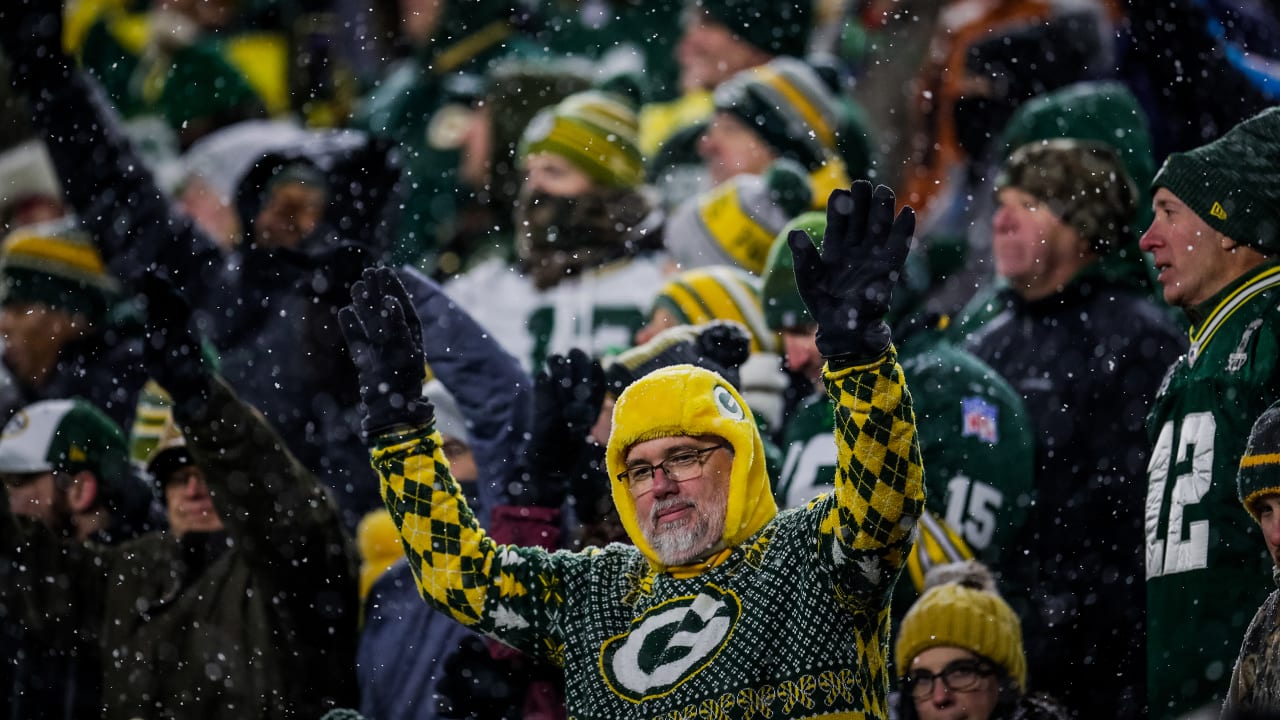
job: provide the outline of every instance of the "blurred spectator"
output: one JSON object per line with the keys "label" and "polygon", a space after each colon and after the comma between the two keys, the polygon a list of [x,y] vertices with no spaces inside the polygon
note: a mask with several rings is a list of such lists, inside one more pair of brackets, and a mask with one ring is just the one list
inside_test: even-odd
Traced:
{"label": "blurred spectator", "polygon": [[0,224],[6,233],[24,225],[53,221],[62,217],[66,211],[63,201],[61,187],[43,142],[36,140],[29,140],[0,153]]}
{"label": "blurred spectator", "polygon": [[[128,542],[147,529],[152,493],[130,464],[122,431],[97,409],[80,400],[48,400],[29,405],[9,420],[0,439],[0,477],[11,512],[40,522],[61,540],[105,546]],[[7,566],[0,574],[0,607],[6,619],[0,632],[0,648],[5,661],[0,667],[0,692],[4,696],[5,717],[37,720],[101,715],[101,661],[93,636],[79,632],[80,626],[65,622],[15,580],[16,569]]]}
{"label": "blurred spectator", "polygon": [[1244,122],[1213,143],[1169,157],[1153,180],[1155,219],[1141,240],[1142,249],[1152,254],[1165,301],[1183,310],[1190,323],[1190,349],[1172,365],[1160,385],[1146,426],[1155,443],[1147,470],[1146,553],[1148,644],[1148,696],[1153,716],[1174,716],[1220,700],[1227,685],[1226,678],[1248,619],[1246,608],[1260,606],[1266,594],[1258,579],[1273,565],[1260,553],[1248,519],[1240,513],[1231,490],[1253,421],[1280,398],[1280,325],[1274,315],[1280,296],[1280,270],[1275,255],[1280,249],[1280,109],[1270,109]]}
{"label": "blurred spectator", "polygon": [[1073,715],[1046,696],[1030,694],[1019,618],[996,590],[994,580],[983,565],[971,562],[936,567],[926,579],[926,590],[903,619],[896,641],[895,654],[903,685],[891,706],[897,720],[938,720],[961,717],[971,720],[1065,720]]}
{"label": "blurred spectator", "polygon": [[[1273,563],[1272,572],[1273,583],[1280,584],[1280,405],[1273,405],[1259,417],[1252,427],[1245,452],[1241,459],[1238,477],[1238,496],[1245,509],[1260,527],[1268,554]],[[1235,664],[1222,716],[1229,718],[1242,714],[1246,716],[1280,712],[1280,668],[1275,664],[1277,635],[1276,630],[1280,617],[1280,591],[1273,591],[1257,612],[1246,632]]]}
{"label": "blurred spectator", "polygon": [[541,48],[518,32],[526,14],[521,3],[507,0],[403,0],[397,3],[399,38],[404,51],[355,108],[350,126],[392,139],[403,153],[404,181],[406,189],[405,208],[396,225],[391,260],[399,263],[431,265],[444,231],[453,220],[464,195],[458,184],[459,151],[453,143],[440,143],[430,130],[441,110],[449,104],[448,82],[459,74],[482,75],[497,58],[542,55]]}
{"label": "blurred spectator", "polygon": [[434,115],[427,132],[439,147],[456,147],[459,151],[458,180],[472,195],[461,202],[456,218],[442,235],[432,272],[435,277],[446,278],[462,273],[494,255],[508,262],[515,262],[514,209],[525,177],[518,152],[520,138],[533,117],[545,107],[554,106],[567,96],[590,89],[585,68],[567,61],[543,62],[513,59],[495,62],[487,74],[452,76],[447,84],[451,100]]}
{"label": "blurred spectator", "polygon": [[[1135,185],[1136,214],[1130,226],[1136,229],[1148,227],[1152,219],[1150,182],[1156,173],[1148,120],[1134,95],[1120,83],[1108,81],[1077,83],[1032,99],[1017,109],[999,141],[1003,162],[1016,149],[1032,143],[1067,138],[1103,143],[1115,150]],[[968,302],[949,331],[952,337],[962,339],[1005,309],[1008,303],[1007,283],[992,267],[991,247],[993,232],[991,218],[977,218],[968,234],[966,270],[955,274],[947,282],[948,287],[932,293],[931,304],[936,307],[952,306],[957,297],[968,294],[976,282],[983,287]],[[1155,293],[1154,269],[1138,247],[1136,231],[1119,238],[1114,250],[1099,259],[1099,268],[1107,275],[1139,292]],[[993,192],[991,202],[976,201],[975,206],[995,205]]]}
{"label": "blurred spectator", "polygon": [[50,621],[69,624],[97,639],[103,663],[101,707],[106,718],[126,718],[156,714],[218,719],[230,714],[277,718],[319,714],[329,706],[353,703],[356,578],[355,558],[334,506],[322,486],[291,457],[270,427],[207,368],[190,326],[190,313],[181,297],[161,281],[147,281],[148,331],[147,369],[175,397],[175,414],[187,444],[164,446],[150,465],[168,512],[169,532],[148,534],[122,547],[74,546],[12,514],[7,496],[0,505],[0,535],[14,571],[10,579]]}
{"label": "blurred spectator", "polygon": [[642,185],[643,162],[636,144],[636,119],[632,96],[616,93],[627,85],[575,94],[538,114],[526,129],[518,152],[527,175],[520,193],[516,214],[518,267],[513,269],[499,257],[484,262],[446,286],[450,295],[527,367],[539,367],[548,355],[578,348],[597,356],[628,346],[635,331],[639,329],[662,281],[665,256],[661,253],[664,217]]}
{"label": "blurred spectator", "polygon": [[820,209],[832,190],[849,185],[850,177],[864,176],[870,163],[869,143],[860,111],[840,92],[835,70],[820,72],[805,62],[791,57],[780,57],[739,72],[718,85],[714,93],[714,113],[705,122],[692,125],[671,138],[650,163],[648,175],[661,192],[665,205],[672,206],[740,174],[762,174],[779,157],[797,162],[809,176],[813,188],[811,208]]}
{"label": "blurred spectator", "polygon": [[715,265],[735,265],[758,277],[762,270],[770,247],[781,228],[794,217],[809,208],[813,192],[808,178],[801,167],[793,161],[778,160],[767,167],[760,175],[746,174],[738,175],[684,203],[672,215],[667,225],[666,246],[680,271]]}
{"label": "blurred spectator", "polygon": [[27,227],[11,232],[0,247],[0,292],[0,336],[3,340],[3,364],[0,368],[0,417],[8,418],[17,408],[43,398],[83,397],[121,426],[131,426],[138,393],[146,381],[138,362],[141,350],[141,332],[135,321],[121,317],[120,288],[115,278],[108,274],[102,259],[88,235],[70,218]]}
{"label": "blurred spectator", "polygon": [[[998,202],[993,249],[996,270],[1006,282],[1005,310],[969,337],[967,347],[1007,379],[1026,404],[1036,433],[1035,480],[1037,501],[1015,545],[1038,558],[1032,613],[1023,617],[1029,662],[1038,685],[1089,717],[1133,717],[1143,706],[1141,543],[1142,514],[1124,510],[1142,506],[1142,480],[1150,446],[1143,424],[1163,368],[1179,354],[1184,344],[1175,326],[1141,289],[1108,276],[1100,262],[1131,237],[1136,193],[1117,153],[1104,144],[1064,139],[1032,143],[1013,152],[997,181]],[[1124,672],[1101,671],[1118,665]]]}
{"label": "blurred spectator", "polygon": [[[284,38],[266,33],[244,34],[233,32],[243,0],[164,0],[142,15],[111,11],[90,22],[83,37],[70,37],[82,65],[98,79],[123,117],[160,116],[176,135],[183,150],[211,131],[238,121],[283,112],[288,106],[286,79],[288,65]],[[93,3],[81,3],[80,7],[92,7]]]}

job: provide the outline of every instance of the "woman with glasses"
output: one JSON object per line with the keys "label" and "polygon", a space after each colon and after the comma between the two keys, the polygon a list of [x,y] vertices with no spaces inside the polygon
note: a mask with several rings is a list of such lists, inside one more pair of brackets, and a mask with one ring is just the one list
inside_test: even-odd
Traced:
{"label": "woman with glasses", "polygon": [[997,592],[989,570],[975,560],[936,567],[927,575],[924,593],[903,618],[897,637],[895,659],[900,676],[899,691],[890,703],[899,720],[1066,720],[1070,713],[1044,695],[1028,695],[1025,658],[1019,618]]}

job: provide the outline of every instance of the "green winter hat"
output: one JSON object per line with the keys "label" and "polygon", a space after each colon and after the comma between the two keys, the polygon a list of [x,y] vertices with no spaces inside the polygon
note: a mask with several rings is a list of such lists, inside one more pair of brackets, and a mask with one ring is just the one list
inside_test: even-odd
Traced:
{"label": "green winter hat", "polygon": [[807,51],[813,23],[813,0],[795,0],[791,2],[779,2],[767,0],[690,0],[685,7],[702,11],[747,43],[773,55],[804,56]]}
{"label": "green winter hat", "polygon": [[717,111],[729,113],[737,117],[782,157],[794,160],[811,171],[822,167],[836,150],[842,119],[842,108],[835,93],[814,69],[801,60],[789,57],[779,57],[766,64],[739,72],[714,90],[714,103]]}
{"label": "green winter hat", "polygon": [[532,153],[547,152],[563,157],[598,183],[606,187],[636,188],[643,183],[644,163],[638,144],[639,124],[636,106],[631,97],[598,89],[570,95],[554,107],[540,111],[524,131],[519,152],[521,159]]}
{"label": "green winter hat", "polygon": [[1280,493],[1280,403],[1275,403],[1261,414],[1252,427],[1246,450],[1240,461],[1238,476],[1238,496],[1247,511],[1258,521],[1259,517],[1255,502],[1262,496]]}
{"label": "green winter hat", "polygon": [[1184,153],[1174,153],[1168,157],[1152,182],[1152,193],[1163,186],[1189,207],[1209,226],[1238,242],[1270,256],[1280,252],[1280,160],[1280,107],[1272,107],[1237,125],[1217,140]]}
{"label": "green winter hat", "polygon": [[119,288],[118,282],[107,271],[101,256],[87,235],[70,220],[59,220],[20,228],[11,233],[0,245],[0,276],[3,280],[3,297],[0,304],[36,303],[73,313],[83,313],[93,322],[100,321],[116,298]]}
{"label": "green winter hat", "polygon": [[129,476],[128,447],[122,430],[100,410],[80,399],[60,399],[37,402],[22,409],[13,415],[0,433],[0,473],[17,475],[50,472],[78,473],[82,470],[90,470],[104,482],[117,482]]}
{"label": "green winter hat", "polygon": [[793,255],[786,237],[796,229],[805,230],[819,248],[826,225],[826,215],[818,210],[798,215],[780,231],[771,248],[762,275],[762,288],[761,295],[765,319],[771,330],[804,327],[815,323],[799,292],[795,277]]}
{"label": "green winter hat", "polygon": [[1132,236],[1132,222],[1136,213],[1136,190],[1117,152],[1107,144],[1073,139],[1056,139],[1033,142],[1016,149],[1006,162],[996,180],[995,191],[1014,187],[1045,203],[1054,215],[1078,233],[1098,255],[1108,255]]}
{"label": "green winter hat", "polygon": [[1034,142],[1062,138],[1072,138],[1108,144],[1118,152],[1138,192],[1135,228],[1147,228],[1152,218],[1149,187],[1156,171],[1151,136],[1145,112],[1132,92],[1123,84],[1112,81],[1090,81],[1073,84],[1031,99],[1019,107],[1006,126],[1002,138],[1005,157],[1024,145]]}

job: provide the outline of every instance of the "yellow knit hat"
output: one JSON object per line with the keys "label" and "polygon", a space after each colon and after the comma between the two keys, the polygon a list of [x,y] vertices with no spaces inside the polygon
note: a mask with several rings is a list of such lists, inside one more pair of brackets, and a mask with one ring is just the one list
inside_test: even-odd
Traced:
{"label": "yellow knit hat", "polygon": [[1002,667],[1021,689],[1026,690],[1026,662],[1023,647],[1020,620],[1009,605],[997,593],[972,587],[962,582],[952,582],[929,588],[911,608],[902,620],[896,644],[895,661],[901,672],[905,672],[912,660],[924,650],[944,646],[959,647],[987,658]]}
{"label": "yellow knit hat", "polygon": [[720,265],[685,271],[672,276],[660,289],[653,306],[670,311],[681,323],[688,325],[700,325],[716,320],[736,321],[750,332],[751,352],[775,352],[779,346],[778,334],[770,329],[765,321],[760,296],[760,281],[749,273],[735,267]]}
{"label": "yellow knit hat", "polygon": [[736,390],[720,376],[708,370],[685,364],[666,367],[653,372],[632,383],[619,397],[613,410],[613,429],[607,446],[606,457],[614,502],[625,530],[653,567],[660,570],[666,567],[645,539],[637,521],[634,500],[626,483],[617,477],[626,467],[626,453],[637,443],[663,437],[708,435],[720,437],[729,442],[734,451],[723,539],[728,547],[739,544],[764,527],[778,513],[766,472],[763,444],[753,415]]}

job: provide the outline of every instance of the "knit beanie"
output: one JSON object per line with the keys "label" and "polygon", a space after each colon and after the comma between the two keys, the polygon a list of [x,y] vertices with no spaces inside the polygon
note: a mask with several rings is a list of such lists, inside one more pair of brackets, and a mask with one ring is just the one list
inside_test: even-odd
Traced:
{"label": "knit beanie", "polygon": [[807,212],[797,217],[780,231],[771,248],[762,277],[761,298],[765,320],[770,329],[778,331],[791,328],[801,328],[815,323],[799,292],[795,277],[793,254],[785,238],[792,230],[803,229],[819,244],[827,223],[823,212]]}
{"label": "knit beanie", "polygon": [[1237,125],[1217,140],[1184,153],[1173,153],[1168,157],[1152,182],[1152,193],[1163,186],[1190,208],[1211,228],[1266,255],[1273,255],[1280,251],[1280,149],[1280,107],[1272,107]]}
{"label": "knit beanie", "polygon": [[7,224],[16,209],[30,200],[40,198],[62,201],[62,188],[44,143],[39,140],[29,140],[0,153],[0,222]]}
{"label": "knit beanie", "polygon": [[639,147],[639,124],[635,99],[620,93],[601,90],[590,90],[569,96],[555,106],[539,112],[524,131],[518,155],[523,158],[530,154],[545,152],[563,157],[602,186],[634,188],[643,183],[644,163]]}
{"label": "knit beanie", "polygon": [[671,277],[660,289],[654,301],[654,309],[666,309],[683,325],[699,325],[716,320],[732,321],[742,326],[749,332],[750,352],[775,352],[778,344],[776,336],[765,323],[759,295],[760,283],[758,278],[738,268],[724,265],[716,265],[682,272]]}
{"label": "knit beanie", "polygon": [[792,161],[778,160],[762,175],[739,175],[684,203],[673,214],[666,229],[665,240],[669,252],[683,270],[712,265],[733,264],[757,275],[763,270],[769,249],[778,231],[793,217],[809,207],[811,191],[806,172]]}
{"label": "knit beanie", "polygon": [[1259,518],[1255,502],[1260,497],[1271,494],[1280,494],[1280,403],[1276,403],[1263,412],[1253,425],[1245,452],[1241,459],[1238,474],[1238,496],[1245,508],[1257,522]]}
{"label": "knit beanie", "polygon": [[1100,256],[1114,251],[1132,231],[1131,224],[1136,213],[1136,190],[1117,152],[1107,144],[1073,139],[1055,139],[1027,144],[1015,150],[1006,162],[996,180],[995,189],[1015,188],[1027,193],[1048,206],[1050,212],[1075,231]]}
{"label": "knit beanie", "polygon": [[691,9],[699,9],[747,43],[767,53],[775,55],[803,56],[807,53],[809,39],[812,29],[813,0],[795,0],[791,2],[772,2],[768,0],[690,0],[686,6]]}
{"label": "knit beanie", "polygon": [[36,303],[73,313],[84,313],[92,323],[101,321],[117,294],[119,286],[115,278],[108,274],[102,258],[86,233],[79,229],[73,220],[64,219],[20,228],[12,232],[0,245],[0,275],[4,283],[2,304]]}
{"label": "knit beanie", "polygon": [[[905,670],[919,653],[931,648],[945,646],[962,648],[988,659],[1002,667],[1021,689],[1026,690],[1026,662],[1023,647],[1020,620],[1010,606],[995,592],[989,571],[979,563],[969,561],[962,566],[958,577],[951,566],[940,566],[934,569],[926,579],[926,591],[913,605],[901,622],[895,649],[895,662],[897,667]],[[933,585],[936,573],[948,574],[952,579],[941,584]]]}
{"label": "knit beanie", "polygon": [[610,391],[618,395],[637,379],[657,369],[679,364],[695,365],[717,373],[735,387],[739,387],[738,369],[751,354],[747,330],[738,323],[718,320],[701,325],[680,325],[665,329],[643,344],[629,349],[611,358],[605,368],[605,376]]}
{"label": "knit beanie", "polygon": [[60,399],[37,402],[21,409],[11,417],[0,433],[0,474],[27,474],[47,472],[63,472],[72,474],[85,470],[92,471],[105,485],[118,484],[131,477],[127,444],[122,430],[99,409],[80,399]]}
{"label": "knit beanie", "polygon": [[666,567],[644,537],[637,520],[634,499],[626,483],[617,476],[626,469],[626,454],[637,443],[663,437],[711,435],[725,439],[734,450],[723,539],[727,547],[737,546],[764,527],[778,513],[767,474],[762,438],[751,411],[734,388],[716,373],[690,365],[676,365],[657,370],[635,381],[618,398],[613,411],[612,429],[606,450],[606,461],[612,487],[612,494],[621,522],[631,540],[657,571]]}
{"label": "knit beanie", "polygon": [[836,149],[842,114],[840,102],[835,92],[817,72],[803,61],[789,57],[779,57],[766,64],[742,71],[722,83],[714,92],[715,110],[736,116],[782,157],[792,159],[811,171],[823,166]]}
{"label": "knit beanie", "polygon": [[929,509],[920,516],[919,532],[907,561],[908,574],[917,593],[924,592],[926,579],[934,568],[940,568],[973,559],[974,555],[971,549],[961,535],[942,518]]}

